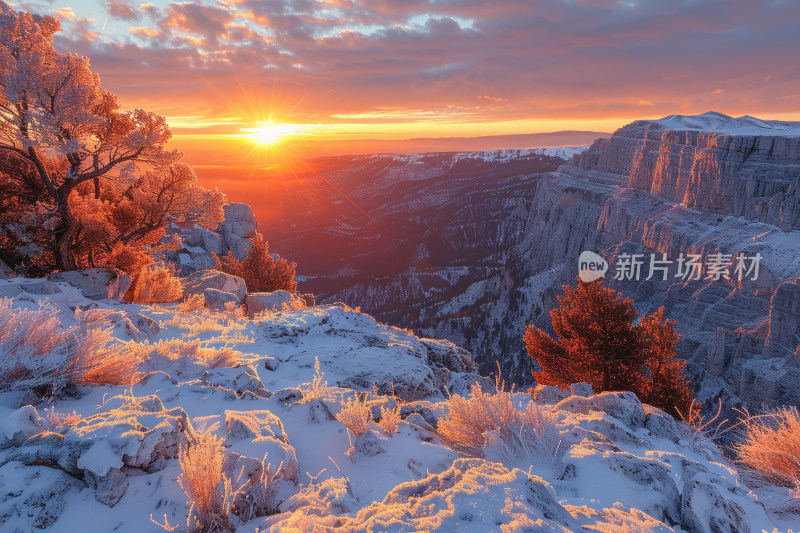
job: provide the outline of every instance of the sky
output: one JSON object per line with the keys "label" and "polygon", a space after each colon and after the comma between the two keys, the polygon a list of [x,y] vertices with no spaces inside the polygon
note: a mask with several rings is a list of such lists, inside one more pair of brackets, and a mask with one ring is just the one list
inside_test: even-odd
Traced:
{"label": "sky", "polygon": [[631,120],[714,110],[734,116],[746,114],[773,119],[800,120],[800,0],[205,0],[141,2],[125,0],[43,0],[31,3],[11,2],[16,9],[59,17],[64,31],[55,38],[58,49],[87,55],[104,86],[119,96],[124,107],[153,110],[167,117],[175,135],[174,141],[199,168],[221,167],[253,156],[252,130],[260,123],[289,124],[280,157],[301,157],[323,153],[386,151],[408,139],[508,135],[567,130],[610,132]]}

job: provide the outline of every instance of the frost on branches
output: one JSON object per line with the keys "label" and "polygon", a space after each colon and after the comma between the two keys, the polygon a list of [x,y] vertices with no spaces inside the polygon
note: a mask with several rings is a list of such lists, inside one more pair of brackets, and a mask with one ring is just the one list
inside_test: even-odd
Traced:
{"label": "frost on branches", "polygon": [[124,266],[129,270],[141,267],[149,262],[144,250],[160,241],[166,221],[190,221],[212,229],[223,219],[224,194],[200,187],[191,168],[178,162],[182,154],[164,147],[172,135],[164,117],[142,110],[120,111],[116,96],[101,87],[99,76],[91,72],[88,59],[79,55],[58,53],[53,46],[53,35],[61,29],[56,18],[17,12],[0,1],[0,242],[3,260],[12,265],[44,270],[104,266]]}

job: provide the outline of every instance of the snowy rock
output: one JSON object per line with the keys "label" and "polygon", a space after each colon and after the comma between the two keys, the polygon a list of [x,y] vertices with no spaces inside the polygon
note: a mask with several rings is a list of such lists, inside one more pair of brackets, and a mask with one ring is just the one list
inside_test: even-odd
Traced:
{"label": "snowy rock", "polygon": [[111,468],[105,475],[100,476],[89,470],[86,471],[86,480],[94,491],[95,498],[101,503],[113,508],[124,495],[129,486],[129,482],[126,475],[119,468]]}
{"label": "snowy rock", "polygon": [[477,372],[477,365],[468,351],[448,341],[425,339],[420,340],[427,349],[428,360],[432,363],[438,365],[454,372]]}
{"label": "snowy rock", "polygon": [[135,342],[153,341],[160,331],[160,327],[156,321],[145,315],[136,313],[128,315],[125,319],[125,327],[128,334]]}
{"label": "snowy rock", "polygon": [[188,277],[181,279],[185,296],[196,294],[204,295],[205,289],[214,289],[224,292],[233,293],[238,298],[240,302],[244,301],[247,294],[246,286],[244,280],[238,277],[214,270],[204,270],[193,273]]}
{"label": "snowy rock", "polygon": [[[390,491],[382,501],[373,503],[352,516],[336,516],[335,520],[317,521],[316,524],[337,525],[336,530],[344,532],[385,530],[387,523],[396,531],[429,531],[435,529],[443,531],[549,531],[566,533],[577,529],[577,522],[564,507],[560,505],[552,488],[540,478],[526,474],[520,470],[509,470],[497,463],[491,463],[478,459],[457,459],[450,468],[439,474],[432,474],[421,480],[408,482]],[[327,486],[327,495],[310,496],[300,493],[288,502],[296,510],[269,517],[264,524],[270,531],[291,530],[300,526],[307,515],[325,515],[334,512],[342,513],[347,511],[348,505],[330,505],[335,501],[344,499],[346,495]],[[322,487],[308,489],[318,494]],[[298,505],[306,502],[315,502],[310,505]]]}
{"label": "snowy rock", "polygon": [[30,280],[22,283],[21,288],[27,293],[35,295],[53,295],[62,292],[60,287],[55,282],[38,280]]}
{"label": "snowy rock", "polygon": [[111,269],[89,269],[81,270],[57,272],[48,276],[48,280],[55,282],[65,282],[80,289],[85,297],[93,300],[110,299],[121,300],[130,286],[131,282],[130,276],[119,271]]}
{"label": "snowy rock", "polygon": [[226,292],[211,288],[206,288],[203,293],[204,297],[204,305],[206,309],[220,312],[229,308],[229,305],[235,308],[240,306],[240,300],[237,295],[231,292]]}
{"label": "snowy rock", "polygon": [[[151,472],[162,469],[168,460],[177,456],[180,445],[185,444],[192,429],[186,413],[180,408],[164,410],[156,396],[108,401],[106,411],[83,418],[62,435],[55,433],[43,433],[27,440],[9,456],[8,460],[20,460],[24,462],[41,461],[55,465],[70,474],[85,476],[89,471],[98,478],[105,478],[112,469],[128,468]],[[111,409],[108,405],[119,402],[121,406]],[[105,490],[109,486],[101,483]]]}
{"label": "snowy rock", "polygon": [[743,508],[735,502],[723,497],[718,488],[708,483],[697,481],[687,483],[684,487],[681,502],[680,526],[686,531],[693,533],[714,533],[718,532],[747,533],[751,532],[751,525]]}
{"label": "snowy rock", "polygon": [[592,395],[592,385],[588,383],[575,383],[570,386],[570,393],[571,395],[587,397]]}
{"label": "snowy rock", "polygon": [[26,405],[16,410],[6,417],[1,426],[2,436],[0,439],[0,448],[17,446],[29,438],[43,431],[39,416],[36,408],[30,405]]}
{"label": "snowy rock", "polygon": [[257,229],[257,221],[251,206],[243,203],[232,203],[223,207],[225,216],[225,219],[221,226],[232,233],[243,238],[248,239],[254,236]]}
{"label": "snowy rock", "polygon": [[545,405],[554,405],[571,395],[567,392],[562,390],[555,386],[543,385],[537,384],[533,390],[532,397],[539,403]]}
{"label": "snowy rock", "polygon": [[186,244],[193,247],[199,247],[210,253],[214,253],[220,255],[223,253],[220,235],[199,225],[196,225],[192,228],[191,232],[185,239]]}
{"label": "snowy rock", "polygon": [[667,465],[659,461],[639,457],[624,451],[602,450],[600,446],[585,442],[570,448],[564,459],[564,469],[557,487],[562,487],[564,482],[578,488],[579,492],[586,493],[600,489],[600,485],[607,487],[596,495],[604,503],[612,504],[617,501],[624,501],[625,494],[637,494],[637,507],[657,519],[670,523],[678,523],[680,519],[681,496]]}
{"label": "snowy rock", "polygon": [[4,489],[0,495],[0,530],[12,532],[33,530],[30,528],[45,529],[55,524],[69,504],[85,486],[84,482],[59,470],[43,466],[27,466],[17,462],[9,462],[0,467],[0,480],[3,480]]}
{"label": "snowy rock", "polygon": [[570,396],[555,405],[554,409],[576,413],[587,414],[593,411],[598,412],[603,412],[625,424],[630,428],[641,427],[645,421],[645,413],[641,403],[634,393],[627,392],[605,392],[590,397]]}
{"label": "snowy rock", "polygon": [[225,423],[229,438],[236,439],[253,439],[267,437],[280,440],[288,444],[289,441],[281,421],[278,417],[268,410],[250,411],[239,411],[227,410],[224,415]]}
{"label": "snowy rock", "polygon": [[677,443],[680,438],[680,435],[677,424],[673,418],[666,413],[649,405],[642,405],[646,414],[645,427],[654,437],[665,438]]}
{"label": "snowy rock", "polygon": [[291,304],[297,299],[294,295],[287,291],[281,290],[268,292],[248,293],[246,304],[248,317],[253,317],[255,314],[267,311],[281,311],[283,307]]}

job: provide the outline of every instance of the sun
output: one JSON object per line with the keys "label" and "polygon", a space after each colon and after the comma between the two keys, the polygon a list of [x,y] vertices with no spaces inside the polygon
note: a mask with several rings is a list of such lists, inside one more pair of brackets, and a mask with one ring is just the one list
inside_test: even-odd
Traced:
{"label": "sun", "polygon": [[248,138],[260,145],[265,146],[273,145],[278,143],[286,136],[297,134],[297,129],[293,124],[280,123],[274,120],[270,120],[265,122],[257,122],[257,126],[253,128],[242,128],[241,131],[246,133]]}

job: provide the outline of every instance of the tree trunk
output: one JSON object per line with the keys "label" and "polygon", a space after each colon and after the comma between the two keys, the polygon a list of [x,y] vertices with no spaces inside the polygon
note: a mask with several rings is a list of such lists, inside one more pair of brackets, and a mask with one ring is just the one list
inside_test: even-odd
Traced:
{"label": "tree trunk", "polygon": [[77,270],[77,264],[72,249],[72,242],[74,238],[76,229],[76,223],[74,215],[69,205],[68,197],[71,189],[64,184],[56,190],[56,206],[61,218],[61,226],[55,232],[55,244],[54,251],[57,268],[61,270]]}

